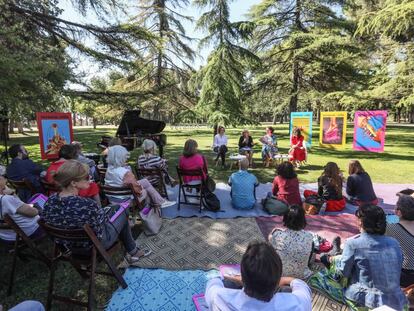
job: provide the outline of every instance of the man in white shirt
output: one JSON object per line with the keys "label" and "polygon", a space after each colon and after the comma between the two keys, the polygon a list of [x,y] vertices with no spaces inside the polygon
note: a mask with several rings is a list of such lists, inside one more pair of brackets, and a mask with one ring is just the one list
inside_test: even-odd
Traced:
{"label": "man in white shirt", "polygon": [[[8,214],[25,233],[27,235],[32,237],[42,233],[42,231],[37,222],[39,218],[38,214],[38,210],[32,206],[23,202],[17,197],[13,195],[7,194],[8,193],[6,185],[7,179],[0,175],[0,221],[3,221],[4,215]],[[13,242],[16,238],[16,233],[12,230],[0,230],[0,239],[6,241]]]}
{"label": "man in white shirt", "polygon": [[[214,278],[207,283],[205,298],[210,310],[215,311],[295,311],[311,311],[312,307],[311,300],[311,291],[307,284],[301,280],[288,277],[281,277],[282,273],[282,263],[280,258],[274,249],[269,243],[263,242],[249,243],[241,262],[241,276],[225,276],[226,279],[240,284],[244,288],[240,289],[235,289],[225,288],[223,282],[220,278]],[[291,292],[278,292],[279,286],[291,286]]]}

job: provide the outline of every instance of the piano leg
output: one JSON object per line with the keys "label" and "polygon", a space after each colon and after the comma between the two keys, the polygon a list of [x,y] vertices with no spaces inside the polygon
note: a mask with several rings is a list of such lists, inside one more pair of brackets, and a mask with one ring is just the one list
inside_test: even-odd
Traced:
{"label": "piano leg", "polygon": [[162,159],[163,155],[163,147],[160,143],[159,148],[159,155]]}

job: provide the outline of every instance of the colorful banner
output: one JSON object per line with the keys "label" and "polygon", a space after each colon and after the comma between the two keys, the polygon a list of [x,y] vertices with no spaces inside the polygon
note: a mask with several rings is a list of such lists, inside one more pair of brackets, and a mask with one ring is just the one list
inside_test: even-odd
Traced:
{"label": "colorful banner", "polygon": [[290,137],[292,137],[292,133],[294,128],[299,128],[301,131],[301,133],[304,137],[304,141],[307,142],[307,145],[310,146],[312,142],[312,123],[313,113],[311,112],[292,112],[290,118]]}
{"label": "colorful banner", "polygon": [[39,138],[40,142],[41,154],[42,159],[57,159],[59,151],[62,146],[66,144],[70,144],[73,140],[73,134],[71,114],[69,113],[41,112],[36,113],[37,124],[39,132]]}
{"label": "colorful banner", "polygon": [[383,152],[384,150],[385,138],[387,111],[355,111],[354,128],[353,150],[376,152]]}
{"label": "colorful banner", "polygon": [[333,148],[344,147],[346,142],[347,112],[343,111],[335,111],[333,112],[321,112],[320,123],[320,135],[319,142],[321,146]]}

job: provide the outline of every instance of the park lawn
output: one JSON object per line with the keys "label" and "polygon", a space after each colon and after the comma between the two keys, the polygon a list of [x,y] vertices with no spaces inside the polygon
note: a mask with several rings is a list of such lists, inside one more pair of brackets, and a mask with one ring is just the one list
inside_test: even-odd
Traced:
{"label": "park lawn", "polygon": [[[327,161],[335,161],[345,173],[349,159],[359,159],[370,174],[374,182],[381,183],[414,183],[414,127],[394,124],[390,124],[387,128],[385,153],[375,153],[357,152],[352,150],[352,126],[348,127],[346,148],[342,150],[331,150],[318,147],[318,127],[314,128],[313,146],[309,154],[308,165],[298,170],[299,179],[303,182],[315,182]],[[0,300],[7,308],[25,299],[34,299],[46,303],[46,298],[48,275],[48,270],[44,265],[31,261],[27,263],[18,262],[15,289],[12,296],[6,298],[6,290],[11,264],[11,256],[0,250]],[[229,169],[216,168],[212,165],[213,154],[210,147],[212,143],[212,130],[205,127],[184,129],[167,127],[165,131],[168,137],[165,155],[169,162],[172,175],[177,175],[174,171],[185,140],[189,138],[196,139],[199,143],[199,149],[207,156],[210,166],[209,172],[217,181],[226,181],[230,173]],[[66,263],[64,269],[59,269],[56,277],[57,281],[55,287],[59,292],[76,297],[86,298],[87,290],[87,282],[82,280],[73,268]],[[84,152],[97,152],[96,143],[100,141],[100,135],[115,135],[115,127],[100,127],[96,130],[88,128],[75,128],[74,133],[75,139],[84,143]],[[13,133],[11,143],[22,143],[27,147],[33,160],[46,166],[48,162],[40,160],[40,155],[37,132],[29,132],[23,135]],[[113,280],[102,276],[97,276],[97,299],[100,306],[108,302],[117,285]],[[270,182],[274,176],[274,168],[264,168],[260,160],[260,148],[256,147],[255,161],[256,167],[251,171],[263,182]],[[276,133],[281,152],[287,152],[289,144],[288,125],[276,125]],[[227,129],[230,152],[236,152],[238,139],[241,129]],[[263,134],[264,126],[251,128],[251,133],[255,141]],[[54,310],[79,310],[75,307],[54,303]],[[135,150],[131,155],[131,164],[135,161],[140,150]],[[117,262],[121,259],[120,255]]]}

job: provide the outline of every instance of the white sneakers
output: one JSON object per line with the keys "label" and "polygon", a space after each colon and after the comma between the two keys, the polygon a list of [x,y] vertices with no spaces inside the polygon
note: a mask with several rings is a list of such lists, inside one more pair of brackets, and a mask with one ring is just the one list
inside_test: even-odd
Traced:
{"label": "white sneakers", "polygon": [[[126,254],[125,258],[128,263],[129,264],[133,264],[139,261],[141,258],[149,256],[152,252],[152,250],[145,249],[143,250],[139,250],[136,255],[132,256],[130,254]],[[138,253],[142,254],[139,257]]]}

